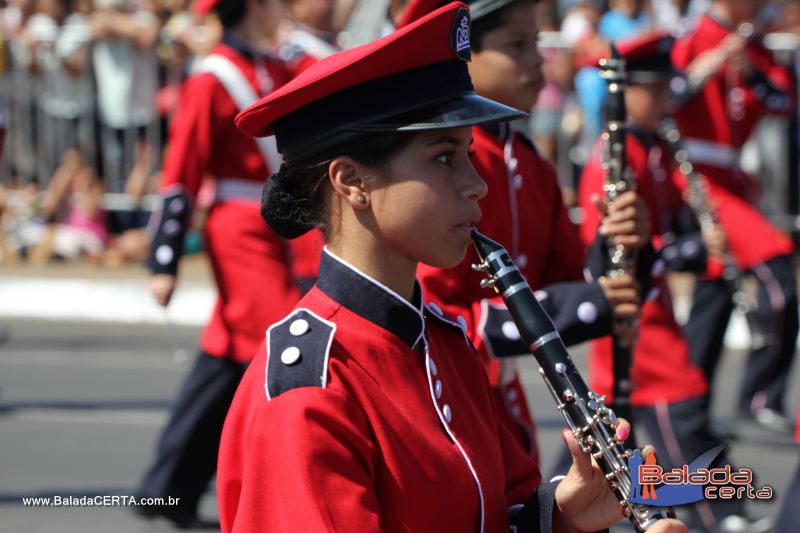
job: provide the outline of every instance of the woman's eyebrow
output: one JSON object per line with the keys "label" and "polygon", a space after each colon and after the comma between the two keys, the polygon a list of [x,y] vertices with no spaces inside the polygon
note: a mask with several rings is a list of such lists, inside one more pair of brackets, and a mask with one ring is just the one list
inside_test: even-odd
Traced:
{"label": "woman's eyebrow", "polygon": [[[446,143],[453,144],[457,146],[461,146],[464,142],[460,139],[455,137],[449,136],[441,136],[443,137],[438,137],[427,143],[427,146],[433,146],[439,144]],[[471,146],[473,143],[474,138],[470,138],[469,142],[467,144]]]}

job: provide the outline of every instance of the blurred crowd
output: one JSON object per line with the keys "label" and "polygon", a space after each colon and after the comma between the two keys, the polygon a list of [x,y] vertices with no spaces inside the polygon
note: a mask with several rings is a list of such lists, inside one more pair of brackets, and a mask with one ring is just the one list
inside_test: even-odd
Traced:
{"label": "blurred crowd", "polygon": [[[164,150],[168,148],[168,129],[182,82],[189,76],[197,60],[209,52],[222,36],[221,26],[213,14],[198,15],[191,0],[8,0],[0,10],[0,107],[2,114],[3,155],[0,173],[0,262],[30,261],[37,263],[82,257],[110,266],[144,259],[149,241],[147,226]],[[568,204],[573,202],[574,181],[591,145],[603,127],[602,109],[606,88],[594,65],[608,53],[608,42],[659,29],[679,34],[690,29],[696,17],[708,7],[706,0],[544,0],[539,3],[546,85],[527,126],[541,151],[557,165]],[[405,0],[287,0],[279,40],[263,43],[264,49],[289,60],[293,29],[301,26],[335,49],[358,45],[391,30],[392,14],[402,9]],[[800,3],[785,3],[766,31],[793,34],[800,32]],[[188,250],[201,248],[195,232]]]}

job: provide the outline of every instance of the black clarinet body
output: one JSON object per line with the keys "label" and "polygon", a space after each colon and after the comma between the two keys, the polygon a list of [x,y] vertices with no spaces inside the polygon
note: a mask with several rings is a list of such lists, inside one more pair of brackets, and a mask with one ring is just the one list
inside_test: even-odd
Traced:
{"label": "black clarinet body", "polygon": [[[680,173],[686,178],[689,192],[688,203],[698,222],[701,232],[708,234],[718,226],[718,221],[708,196],[705,182],[689,160],[688,153],[684,146],[679,129],[672,119],[665,119],[660,123],[657,133],[659,138],[663,140],[670,151]],[[772,339],[765,333],[755,312],[756,308],[745,289],[744,274],[730,250],[726,248],[723,252],[721,259],[723,264],[723,278],[730,288],[734,306],[745,317],[751,337],[751,349],[760,349],[768,345]]]}
{"label": "black clarinet body", "polygon": [[615,413],[605,405],[605,399],[589,389],[576,367],[551,319],[540,305],[532,290],[504,247],[474,230],[471,236],[482,262],[472,268],[487,274],[480,286],[494,289],[503,299],[524,341],[540,365],[539,371],[566,421],[584,451],[591,454],[604,471],[610,487],[617,496],[625,514],[631,522],[636,531],[642,532],[659,520],[668,517],[668,509],[628,502],[632,486],[627,460],[631,454],[616,437],[613,425],[616,420]]}
{"label": "black clarinet body", "polygon": [[[626,124],[627,115],[624,93],[625,72],[624,61],[620,58],[616,48],[612,45],[610,58],[601,60],[602,74],[608,85],[608,97],[605,110],[607,127],[603,135],[605,142],[605,150],[602,164],[605,174],[604,190],[607,204],[611,205],[625,192],[634,188],[635,182],[627,162],[626,142],[627,132]],[[616,411],[633,423],[633,414],[630,396],[632,389],[630,374],[633,358],[633,346],[615,334],[613,340],[613,373],[614,379],[613,404]],[[609,240],[608,248],[609,268],[605,275],[611,278],[636,273],[637,253]],[[629,330],[636,326],[632,323],[628,323]]]}

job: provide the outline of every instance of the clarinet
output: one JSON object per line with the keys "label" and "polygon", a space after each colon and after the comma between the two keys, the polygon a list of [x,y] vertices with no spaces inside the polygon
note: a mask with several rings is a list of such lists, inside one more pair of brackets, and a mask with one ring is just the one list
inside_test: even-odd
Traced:
{"label": "clarinet", "polygon": [[[663,140],[671,153],[680,173],[687,179],[689,194],[688,203],[698,222],[702,233],[706,235],[712,232],[719,223],[709,200],[705,183],[702,177],[694,168],[688,157],[688,153],[684,147],[679,129],[672,119],[664,119],[660,124],[657,131],[658,137]],[[727,246],[723,251],[721,259],[723,264],[723,278],[731,289],[733,303],[736,309],[742,313],[746,320],[751,336],[751,345],[753,349],[759,349],[769,345],[769,336],[765,334],[761,325],[755,313],[755,306],[745,290],[744,274],[730,250]]]}
{"label": "clarinet", "polygon": [[525,343],[540,365],[539,371],[563,416],[585,453],[590,453],[602,469],[625,514],[637,532],[643,532],[657,521],[669,517],[668,509],[628,502],[631,492],[631,480],[627,459],[632,455],[616,437],[613,425],[617,416],[605,403],[605,398],[590,390],[578,371],[551,319],[541,306],[527,282],[504,247],[474,230],[472,238],[481,262],[471,268],[488,275],[481,282],[481,287],[494,289],[503,299]]}
{"label": "clarinet", "polygon": [[[611,45],[611,58],[601,60],[602,76],[608,84],[608,98],[606,106],[607,130],[602,134],[605,144],[602,165],[605,175],[604,191],[606,195],[606,203],[610,206],[625,192],[634,188],[634,180],[627,163],[626,148],[627,129],[625,123],[627,116],[624,97],[624,61],[620,58],[616,48]],[[613,405],[620,415],[633,422],[630,394],[633,387],[630,377],[633,346],[622,342],[618,335],[613,335]],[[609,267],[605,275],[610,278],[618,277],[628,274],[635,274],[637,261],[637,252],[608,240]],[[624,324],[634,327],[633,321],[626,320]]]}

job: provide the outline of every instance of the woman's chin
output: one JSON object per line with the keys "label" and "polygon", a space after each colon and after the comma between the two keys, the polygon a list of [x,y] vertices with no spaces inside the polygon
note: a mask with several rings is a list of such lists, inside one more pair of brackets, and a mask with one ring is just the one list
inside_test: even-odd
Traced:
{"label": "woman's chin", "polygon": [[468,248],[470,243],[466,243],[461,247],[451,247],[447,250],[439,249],[436,254],[432,254],[421,262],[429,266],[437,268],[451,268],[457,266],[463,262],[467,254]]}

